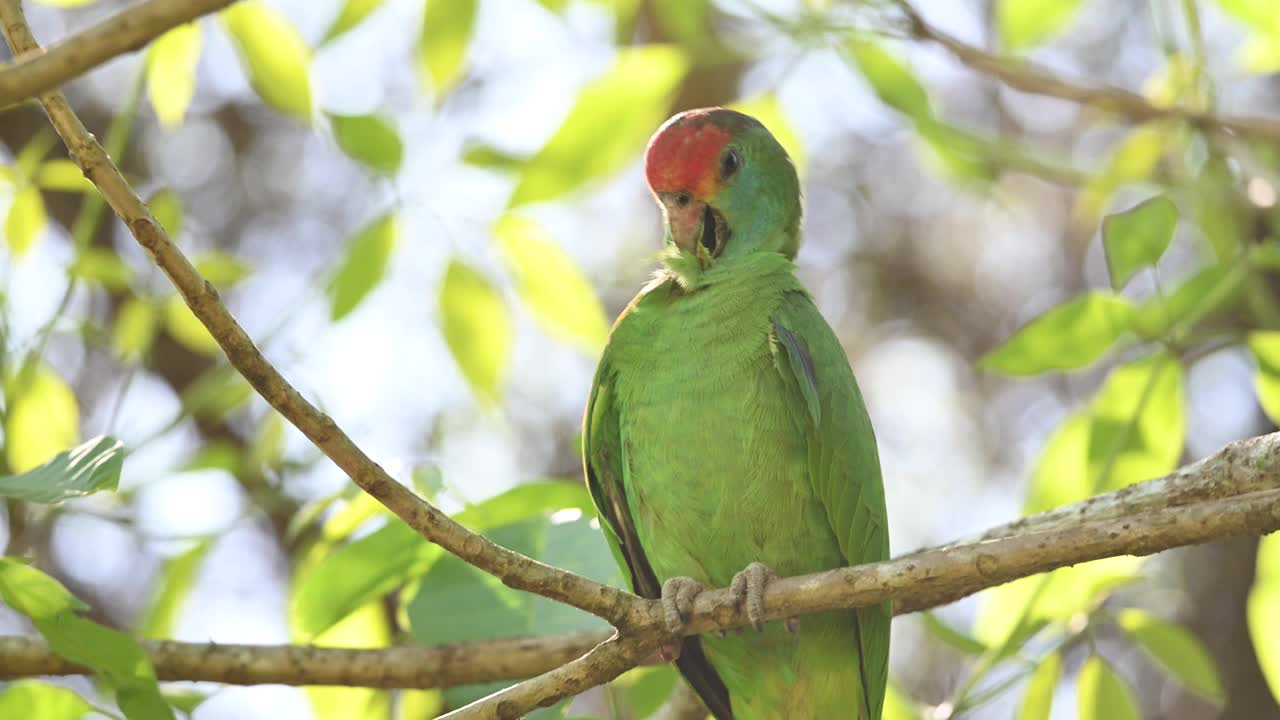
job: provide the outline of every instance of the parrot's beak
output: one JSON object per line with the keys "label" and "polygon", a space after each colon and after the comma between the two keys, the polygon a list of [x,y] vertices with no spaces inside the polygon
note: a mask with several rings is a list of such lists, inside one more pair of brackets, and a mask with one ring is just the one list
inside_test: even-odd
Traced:
{"label": "parrot's beak", "polygon": [[709,205],[687,192],[659,193],[659,201],[663,207],[671,237],[675,244],[683,250],[696,255],[701,243],[710,254],[717,248],[718,233],[716,215]]}

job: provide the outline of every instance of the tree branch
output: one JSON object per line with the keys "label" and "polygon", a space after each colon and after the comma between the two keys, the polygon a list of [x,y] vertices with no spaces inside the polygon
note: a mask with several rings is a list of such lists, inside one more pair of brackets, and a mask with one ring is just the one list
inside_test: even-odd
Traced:
{"label": "tree branch", "polygon": [[[392,478],[345,434],[332,419],[312,405],[271,365],[221,301],[215,287],[203,278],[169,237],[105,152],[71,109],[63,93],[54,90],[40,95],[38,100],[78,166],[178,290],[194,314],[209,331],[233,365],[253,388],[357,484],[427,539],[514,588],[532,592],[604,618],[616,627],[627,627],[644,613],[644,601],[626,592],[544,564],[496,544],[480,535],[473,533]],[[20,0],[0,0],[0,26],[16,57],[40,51],[24,17]]]}
{"label": "tree branch", "polygon": [[236,0],[144,0],[60,42],[44,51],[31,49],[26,55],[15,50],[16,63],[0,71],[0,109],[56,88],[117,56],[140,48],[170,29],[226,7]]}
{"label": "tree branch", "polygon": [[1241,135],[1280,142],[1280,121],[1267,118],[1225,115],[1178,106],[1158,106],[1135,92],[1112,86],[1093,87],[1077,84],[1059,77],[1050,70],[1020,58],[997,55],[964,42],[927,22],[909,0],[894,0],[907,19],[909,34],[916,39],[936,43],[952,54],[958,61],[974,70],[997,79],[1010,87],[1027,93],[1056,97],[1118,114],[1136,123],[1163,118],[1180,120],[1199,127],[1217,128]]}

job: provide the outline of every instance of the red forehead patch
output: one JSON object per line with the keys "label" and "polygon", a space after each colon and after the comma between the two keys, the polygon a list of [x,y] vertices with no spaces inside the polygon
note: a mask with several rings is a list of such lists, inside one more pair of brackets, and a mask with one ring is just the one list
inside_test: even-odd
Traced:
{"label": "red forehead patch", "polygon": [[720,155],[724,147],[732,138],[732,132],[724,127],[726,117],[740,114],[718,108],[709,108],[689,111],[675,116],[662,125],[651,139],[646,152],[645,171],[648,185],[655,193],[687,190],[703,201],[713,194],[719,181],[717,170]]}

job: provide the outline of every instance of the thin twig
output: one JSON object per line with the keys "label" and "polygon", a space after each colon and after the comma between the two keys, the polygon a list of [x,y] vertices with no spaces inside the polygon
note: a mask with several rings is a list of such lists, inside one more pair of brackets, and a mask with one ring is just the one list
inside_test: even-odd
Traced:
{"label": "thin twig", "polygon": [[45,50],[14,51],[18,61],[0,70],[0,109],[54,89],[117,56],[140,48],[169,29],[222,9],[236,0],[143,0]]}

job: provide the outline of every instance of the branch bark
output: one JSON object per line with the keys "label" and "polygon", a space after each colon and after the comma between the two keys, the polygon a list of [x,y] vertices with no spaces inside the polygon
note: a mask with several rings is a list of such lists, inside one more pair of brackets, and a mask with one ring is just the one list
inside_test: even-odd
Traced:
{"label": "branch bark", "polygon": [[1139,94],[1117,87],[1094,87],[1082,85],[1063,79],[1047,69],[1020,58],[998,55],[964,42],[927,22],[909,0],[894,0],[907,19],[909,34],[916,39],[938,44],[963,64],[978,72],[992,77],[1017,90],[1033,94],[1056,97],[1121,115],[1136,123],[1159,119],[1177,119],[1199,127],[1215,128],[1250,137],[1280,141],[1280,121],[1267,118],[1217,114],[1185,107],[1155,105]]}
{"label": "branch bark", "polygon": [[18,60],[15,64],[0,71],[0,109],[56,88],[119,55],[139,49],[168,30],[228,6],[236,0],[144,0],[44,50],[32,50],[27,54],[14,53]]}

